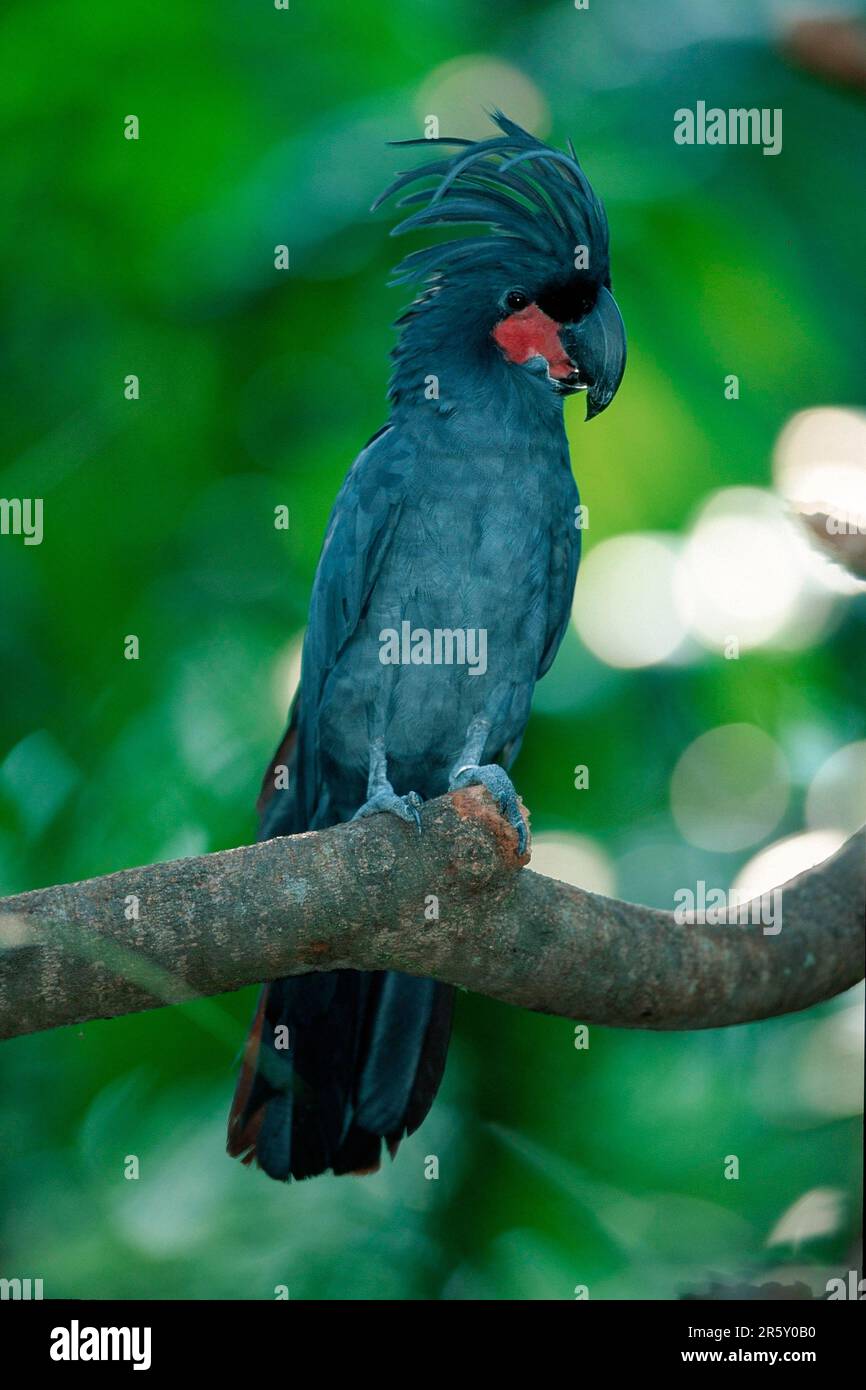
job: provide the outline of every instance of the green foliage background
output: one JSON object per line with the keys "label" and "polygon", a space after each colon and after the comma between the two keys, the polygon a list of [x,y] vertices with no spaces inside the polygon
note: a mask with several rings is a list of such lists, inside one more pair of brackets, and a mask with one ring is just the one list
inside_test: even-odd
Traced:
{"label": "green foliage background", "polygon": [[[578,403],[568,407],[576,473],[593,518],[587,547],[632,529],[679,531],[708,492],[724,484],[768,485],[775,436],[793,411],[820,403],[862,404],[864,185],[851,164],[864,142],[863,105],[789,66],[774,47],[769,7],[543,3],[452,0],[293,0],[287,14],[266,1],[17,0],[4,8],[2,263],[4,435],[0,495],[44,497],[47,534],[38,548],[0,537],[0,885],[5,893],[249,841],[257,786],[284,719],[291,645],[302,629],[324,522],[347,465],[384,417],[387,356],[402,293],[384,287],[397,250],[368,204],[404,160],[383,141],[422,133],[424,85],[442,64],[469,54],[516,66],[546,99],[554,141],[571,135],[611,217],[615,288],[629,331],[630,365],[616,405],[585,431]],[[0,1275],[44,1278],[46,1296],[268,1298],[284,1283],[295,1298],[570,1298],[579,1283],[601,1298],[672,1298],[719,1281],[822,1280],[850,1266],[859,1205],[860,1120],[820,1107],[804,1077],[833,1079],[850,1063],[839,1047],[835,1002],[809,1014],[732,1030],[669,1036],[592,1029],[589,1051],[575,1050],[572,1025],[462,995],[446,1085],[426,1126],[377,1177],[280,1187],[224,1157],[224,1119],[254,992],[13,1041],[0,1048]],[[717,723],[754,722],[788,747],[799,729],[821,728],[833,747],[863,736],[863,598],[818,647],[622,672],[600,664],[570,632],[514,772],[538,830],[575,830],[636,865],[621,892],[669,906],[669,856],[686,873],[728,883],[749,854],[705,855],[682,842],[668,804],[671,772],[685,746]],[[784,153],[675,148],[671,112],[696,101],[784,108]],[[767,1247],[768,1235],[792,1203],[816,1188],[837,1193],[839,1217],[826,1234]],[[776,835],[802,828],[803,780]],[[739,403],[725,402],[720,383],[733,370],[744,385]],[[574,762],[592,766],[591,790],[573,791]],[[509,91],[478,90],[474,107],[508,103]],[[291,246],[291,272],[273,270],[273,246]],[[123,660],[125,634],[139,634],[141,660]],[[123,399],[126,373],[141,376],[141,400]],[[439,1182],[423,1180],[424,1155],[440,1156]],[[740,1156],[740,1181],[722,1179],[726,1154]],[[273,508],[290,506],[291,531],[274,530]],[[122,138],[127,113],[140,116],[140,141]],[[140,1156],[141,1180],[123,1179],[128,1154]],[[438,112],[446,134],[460,113]]]}

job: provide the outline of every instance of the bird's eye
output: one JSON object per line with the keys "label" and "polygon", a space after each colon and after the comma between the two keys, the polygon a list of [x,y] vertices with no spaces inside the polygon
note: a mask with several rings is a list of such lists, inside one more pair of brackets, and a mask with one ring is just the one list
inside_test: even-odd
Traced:
{"label": "bird's eye", "polygon": [[530,302],[529,297],[523,290],[515,289],[508,292],[505,297],[505,304],[508,309],[513,312],[517,312],[527,307]]}

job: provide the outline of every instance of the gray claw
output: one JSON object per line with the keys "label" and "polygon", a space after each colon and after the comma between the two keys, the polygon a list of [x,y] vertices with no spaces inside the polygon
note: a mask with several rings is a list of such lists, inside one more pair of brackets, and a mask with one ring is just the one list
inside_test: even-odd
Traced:
{"label": "gray claw", "polygon": [[449,785],[451,790],[472,785],[483,785],[494,798],[501,813],[517,833],[519,854],[524,855],[528,841],[528,828],[520,807],[516,792],[507,773],[499,765],[489,765],[465,767],[452,777]]}
{"label": "gray claw", "polygon": [[406,822],[415,826],[420,835],[421,829],[420,808],[422,804],[421,798],[412,790],[404,796],[398,796],[391,788],[384,788],[377,792],[362,805],[352,818],[354,820],[381,813],[393,814]]}

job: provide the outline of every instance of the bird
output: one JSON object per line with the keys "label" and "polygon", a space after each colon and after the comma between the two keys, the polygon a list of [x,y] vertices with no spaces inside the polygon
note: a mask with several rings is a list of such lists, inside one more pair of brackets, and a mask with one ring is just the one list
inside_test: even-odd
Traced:
{"label": "bird", "polygon": [[[563,412],[565,398],[582,392],[588,420],[606,410],[621,383],[626,359],[625,329],[611,289],[608,219],[573,150],[553,148],[496,109],[489,113],[498,133],[479,140],[422,137],[396,146],[434,146],[432,158],[398,175],[372,207],[397,196],[402,216],[391,235],[462,226],[468,233],[413,250],[396,267],[392,284],[415,286],[415,299],[397,321],[387,423],[368,441],[350,468],[330,514],[312,591],[299,682],[286,731],[261,785],[259,839],[290,835],[384,812],[405,821],[408,835],[420,834],[422,802],[468,785],[486,787],[524,854],[529,829],[508,770],[519,752],[536,683],[549,669],[567,628],[580,555],[579,497],[570,462]],[[229,1121],[227,1152],[280,1181],[379,1170],[384,1144],[391,1155],[424,1120],[440,1085],[451,1031],[454,989],[445,983],[395,972],[340,970],[280,979],[263,986],[246,1046]]]}

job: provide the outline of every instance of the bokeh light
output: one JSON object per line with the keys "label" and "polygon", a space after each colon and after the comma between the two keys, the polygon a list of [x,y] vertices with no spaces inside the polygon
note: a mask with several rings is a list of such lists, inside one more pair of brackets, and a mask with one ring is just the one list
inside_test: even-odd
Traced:
{"label": "bokeh light", "polygon": [[679,829],[689,843],[708,850],[731,851],[746,848],[771,834],[784,814],[788,802],[790,779],[786,760],[778,744],[761,729],[748,723],[720,726],[698,737],[689,745],[678,760],[671,779],[671,808]]}
{"label": "bokeh light", "polygon": [[781,431],[774,452],[774,479],[781,494],[802,511],[822,511],[866,520],[866,411],[838,407],[820,407],[797,412]]}
{"label": "bokeh light", "polygon": [[488,111],[499,107],[525,128],[543,136],[550,128],[549,110],[542,93],[528,75],[517,67],[497,56],[481,53],[464,55],[445,63],[433,70],[421,85],[414,104],[416,117],[422,125],[430,115],[438,117],[441,135],[487,139],[491,133]]}
{"label": "bokeh light", "polygon": [[741,901],[758,897],[820,863],[836,852],[846,837],[842,833],[831,830],[814,830],[785,837],[768,846],[751,858],[735,877],[732,886],[739,896]]}
{"label": "bokeh light", "polygon": [[840,1189],[816,1188],[802,1195],[784,1213],[767,1238],[767,1246],[790,1245],[797,1251],[803,1242],[811,1238],[826,1236],[836,1231],[843,1217],[844,1194]]}
{"label": "bokeh light", "polygon": [[584,643],[600,659],[614,667],[637,668],[658,664],[676,655],[687,633],[676,608],[673,591],[677,554],[674,542],[656,535],[638,533],[620,536],[597,544],[583,559],[573,607],[573,622]]}
{"label": "bokeh light", "polygon": [[806,823],[813,829],[838,829],[850,834],[866,822],[866,739],[845,745],[834,752],[818,769],[808,789],[805,811]]}
{"label": "bokeh light", "polygon": [[616,874],[612,861],[599,842],[586,835],[558,832],[543,832],[532,836],[531,868],[537,872],[591,892],[612,896],[616,890]]}
{"label": "bokeh light", "polygon": [[813,1028],[807,1030],[798,1061],[797,1071],[799,1096],[811,1111],[829,1119],[861,1115],[864,1107],[863,1075],[864,1071],[864,989],[862,983],[847,993],[828,1017],[818,1020]]}
{"label": "bokeh light", "polygon": [[274,664],[272,683],[273,698],[278,717],[285,718],[300,683],[304,636],[304,631],[300,631],[279,654]]}
{"label": "bokeh light", "polygon": [[684,625],[707,647],[733,654],[766,644],[796,648],[810,645],[823,633],[832,610],[832,599],[812,576],[806,539],[796,531],[781,502],[770,492],[757,488],[737,487],[715,492],[702,506],[684,545],[675,580],[676,603]]}
{"label": "bokeh light", "polygon": [[[866,411],[839,407],[819,407],[797,412],[781,431],[774,450],[773,471],[777,489],[792,511],[806,518],[824,516],[859,532],[866,532]],[[861,593],[866,587],[866,582],[835,561],[824,544],[809,544],[805,561],[815,581],[830,591],[845,595]],[[804,522],[801,534],[807,536]]]}

